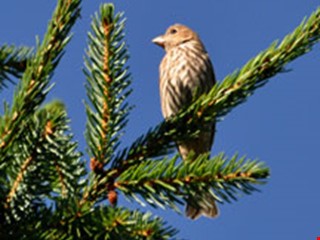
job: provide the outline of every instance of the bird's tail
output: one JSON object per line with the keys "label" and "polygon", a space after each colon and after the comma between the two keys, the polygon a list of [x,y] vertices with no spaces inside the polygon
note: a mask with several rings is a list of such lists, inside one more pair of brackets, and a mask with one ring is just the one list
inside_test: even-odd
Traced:
{"label": "bird's tail", "polygon": [[[213,144],[215,131],[215,124],[214,122],[205,125],[206,129],[201,131],[197,137],[193,139],[187,140],[183,140],[177,143],[179,151],[180,154],[183,160],[185,160],[189,157],[191,157],[189,155],[192,151],[194,154],[194,158],[195,158],[201,154],[202,154],[210,152],[211,148]],[[190,160],[192,161],[192,157]]]}
{"label": "bird's tail", "polygon": [[[192,162],[196,157],[202,154],[209,153],[212,145],[215,131],[215,124],[209,124],[206,131],[202,131],[197,138],[191,140],[179,142],[178,144],[178,148],[182,158],[185,162],[188,158]],[[215,199],[209,192],[209,188],[198,195],[191,196],[187,199],[187,203],[185,213],[186,211],[186,216],[192,219],[196,219],[203,215],[207,217],[213,218],[218,216],[218,208],[216,204]]]}
{"label": "bird's tail", "polygon": [[185,210],[186,216],[194,220],[198,218],[202,215],[211,218],[217,217],[219,213],[219,211],[214,198],[209,192],[207,192],[203,194],[198,196],[193,196],[188,198],[187,201],[186,209]]}

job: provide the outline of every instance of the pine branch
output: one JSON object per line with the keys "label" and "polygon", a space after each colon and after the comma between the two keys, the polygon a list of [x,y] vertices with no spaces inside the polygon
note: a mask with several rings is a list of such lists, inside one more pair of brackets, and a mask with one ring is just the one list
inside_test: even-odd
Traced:
{"label": "pine branch", "polygon": [[103,167],[111,160],[111,157],[117,148],[123,129],[127,122],[127,117],[130,107],[125,101],[131,91],[127,89],[130,83],[128,69],[126,63],[129,56],[124,39],[124,27],[125,19],[123,19],[123,13],[114,14],[114,6],[110,4],[101,5],[99,14],[96,14],[91,24],[92,32],[88,34],[89,40],[86,61],[86,67],[85,74],[87,78],[87,95],[92,105],[86,104],[87,116],[88,116],[86,136],[89,148],[89,153],[91,156],[91,165],[93,170],[97,172],[101,172]]}
{"label": "pine branch", "polygon": [[[96,14],[92,22],[92,31],[89,35],[89,45],[87,53],[85,74],[87,78],[87,94],[91,104],[86,104],[87,115],[88,117],[87,124],[86,137],[89,148],[89,154],[91,155],[90,166],[95,176],[91,177],[89,181],[90,185],[85,191],[83,198],[80,203],[80,205],[84,204],[90,198],[93,204],[98,196],[94,196],[94,192],[99,188],[106,185],[110,179],[106,180],[104,167],[109,163],[119,144],[121,135],[126,124],[128,114],[131,108],[125,101],[131,92],[128,88],[130,84],[130,76],[126,63],[129,56],[127,50],[124,39],[124,26],[125,20],[122,13],[114,14],[114,6],[110,3],[101,5],[99,14]],[[102,179],[104,183],[98,182]]]}
{"label": "pine branch", "polygon": [[238,158],[237,154],[229,159],[222,153],[209,160],[207,155],[200,156],[194,161],[190,162],[186,161],[180,162],[177,161],[177,156],[171,159],[159,160],[151,160],[145,161],[138,166],[131,167],[121,174],[118,179],[114,182],[114,188],[118,189],[131,199],[133,199],[143,204],[141,197],[154,207],[158,206],[164,208],[168,206],[179,212],[176,203],[180,204],[188,198],[188,196],[201,195],[201,192],[206,192],[211,189],[211,194],[215,197],[217,201],[224,202],[222,201],[230,202],[237,199],[240,193],[249,194],[257,190],[254,185],[263,184],[265,179],[269,176],[269,169],[260,162],[251,160],[244,157]]}
{"label": "pine branch", "polygon": [[136,211],[131,211],[121,208],[102,207],[100,208],[96,207],[93,211],[88,212],[85,216],[76,219],[70,223],[64,223],[62,222],[60,226],[49,229],[44,233],[42,235],[42,239],[94,239],[139,239],[143,240],[148,239],[172,239],[178,232],[161,219],[157,217],[153,218],[150,213],[143,213]]}
{"label": "pine branch", "polygon": [[216,85],[208,94],[201,97],[193,104],[179,114],[151,129],[145,134],[139,137],[132,145],[125,149],[114,158],[115,166],[123,171],[133,165],[137,165],[145,159],[162,156],[173,151],[176,146],[172,143],[178,140],[191,138],[197,135],[199,128],[199,123],[204,126],[203,121],[210,121],[216,118],[219,120],[228,113],[235,107],[244,102],[254,93],[256,89],[267,83],[270,78],[277,74],[285,71],[285,66],[290,62],[308,52],[312,49],[313,45],[319,41],[320,37],[320,7],[308,19],[303,21],[293,32],[285,37],[280,44],[274,43],[267,49],[251,60],[240,70],[227,76],[221,83]]}
{"label": "pine branch", "polygon": [[27,65],[27,61],[31,58],[33,50],[32,48],[26,47],[17,47],[5,45],[3,45],[0,49],[0,90],[8,85],[3,81],[8,80],[12,83],[12,79],[8,76],[11,75],[17,78],[20,78],[25,70]]}
{"label": "pine branch", "polygon": [[292,33],[287,35],[278,45],[276,40],[269,48],[263,51],[247,63],[241,70],[229,75],[206,96],[199,100],[195,105],[195,110],[202,112],[208,112],[208,115],[214,113],[218,118],[222,118],[235,107],[246,101],[248,97],[252,95],[256,89],[265,85],[269,79],[279,73],[286,72],[285,66],[292,61],[310,51],[315,44],[319,42],[320,38],[320,7],[306,20],[305,18],[302,22]]}
{"label": "pine branch", "polygon": [[78,144],[72,141],[73,135],[69,133],[70,129],[69,125],[70,121],[67,117],[66,109],[63,103],[59,101],[54,101],[46,105],[44,109],[39,111],[38,118],[41,119],[48,119],[44,127],[43,137],[44,139],[43,145],[40,147],[45,155],[44,159],[46,160],[46,168],[53,168],[47,176],[47,177],[51,182],[54,194],[63,198],[69,198],[78,194],[79,194],[84,184],[82,180],[86,173],[85,163],[80,159],[81,155],[77,150]]}
{"label": "pine branch", "polygon": [[80,155],[76,150],[77,144],[72,142],[72,135],[65,134],[69,130],[64,105],[60,102],[54,101],[38,111],[32,119],[25,124],[23,133],[16,139],[19,143],[13,146],[13,150],[8,157],[9,161],[0,168],[5,174],[1,177],[9,180],[4,184],[7,193],[2,195],[6,198],[1,200],[4,205],[9,218],[11,216],[18,220],[24,219],[23,217],[41,206],[45,206],[49,199],[62,198],[70,198],[79,195],[82,186],[81,179],[86,173],[84,164],[80,160]]}
{"label": "pine branch", "polygon": [[69,33],[80,13],[80,0],[59,0],[54,14],[48,26],[47,32],[42,43],[37,49],[34,56],[27,66],[22,78],[17,87],[12,102],[12,107],[6,109],[4,115],[0,120],[0,164],[6,160],[6,154],[16,137],[20,134],[23,129],[21,129],[22,124],[21,123],[31,116],[38,107],[43,101],[48,91],[48,84],[54,70],[62,56],[64,48],[70,39]]}

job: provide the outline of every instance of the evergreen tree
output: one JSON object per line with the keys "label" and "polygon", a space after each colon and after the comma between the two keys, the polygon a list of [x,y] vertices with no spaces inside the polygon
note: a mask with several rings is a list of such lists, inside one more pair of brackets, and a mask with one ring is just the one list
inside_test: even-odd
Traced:
{"label": "evergreen tree", "polygon": [[[234,108],[243,103],[259,88],[265,85],[271,77],[285,70],[286,64],[311,50],[313,45],[320,40],[320,8],[280,42],[275,42],[268,48],[252,59],[241,69],[227,76],[206,95],[194,100],[193,104],[168,120],[160,123],[141,136],[125,149],[118,149],[132,107],[126,100],[132,90],[130,86],[131,77],[127,63],[129,55],[125,39],[125,19],[123,13],[116,13],[113,4],[103,4],[93,18],[88,38],[84,71],[88,100],[85,105],[87,116],[86,135],[88,159],[80,152],[69,128],[69,120],[63,103],[59,101],[45,103],[46,96],[51,88],[51,78],[64,52],[65,47],[71,39],[70,32],[80,15],[80,0],[59,0],[42,41],[34,48],[9,46],[5,45],[0,48],[0,87],[9,87],[12,77],[21,79],[15,86],[12,101],[4,103],[4,109],[0,119],[0,239],[171,239],[176,237],[178,231],[163,220],[149,212],[128,209],[117,204],[119,195],[140,203],[174,210],[180,213],[180,207],[190,195],[200,194],[208,189],[219,203],[230,202],[238,199],[241,194],[252,194],[269,176],[269,169],[264,163],[234,154],[231,158],[222,153],[210,158],[207,154],[199,156],[193,161],[181,161],[178,154],[170,155],[175,149],[175,141],[197,137],[199,123],[210,122],[214,119],[220,120]],[[86,162],[90,162],[90,169],[86,168]]]}

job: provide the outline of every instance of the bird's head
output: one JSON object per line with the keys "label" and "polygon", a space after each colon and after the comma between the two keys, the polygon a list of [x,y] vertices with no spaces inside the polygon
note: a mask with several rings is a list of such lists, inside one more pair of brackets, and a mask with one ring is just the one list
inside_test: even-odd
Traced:
{"label": "bird's head", "polygon": [[186,26],[179,24],[174,24],[168,28],[164,35],[161,35],[153,39],[152,42],[158,45],[168,51],[173,48],[181,45],[190,41],[194,41],[201,44],[202,45],[198,35],[196,33]]}

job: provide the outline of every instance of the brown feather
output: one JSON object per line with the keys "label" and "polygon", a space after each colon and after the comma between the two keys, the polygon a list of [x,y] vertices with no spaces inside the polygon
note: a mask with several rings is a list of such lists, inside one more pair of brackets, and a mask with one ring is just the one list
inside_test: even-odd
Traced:
{"label": "brown feather", "polygon": [[[189,28],[180,24],[176,24],[168,28],[165,34],[153,40],[154,42],[164,48],[166,53],[160,65],[160,79],[159,84],[161,103],[161,107],[164,118],[167,118],[178,113],[183,108],[189,105],[193,99],[198,97],[204,93],[208,93],[215,83],[215,79],[213,67],[209,57],[198,35]],[[184,161],[191,152],[195,158],[200,154],[206,153],[210,152],[213,142],[215,130],[215,121],[205,127],[205,129],[201,128],[199,135],[194,139],[177,143],[180,154]],[[215,217],[219,213],[213,197],[209,192],[203,196],[193,196],[187,200],[186,215],[192,219],[197,219],[201,214],[210,217]]]}

